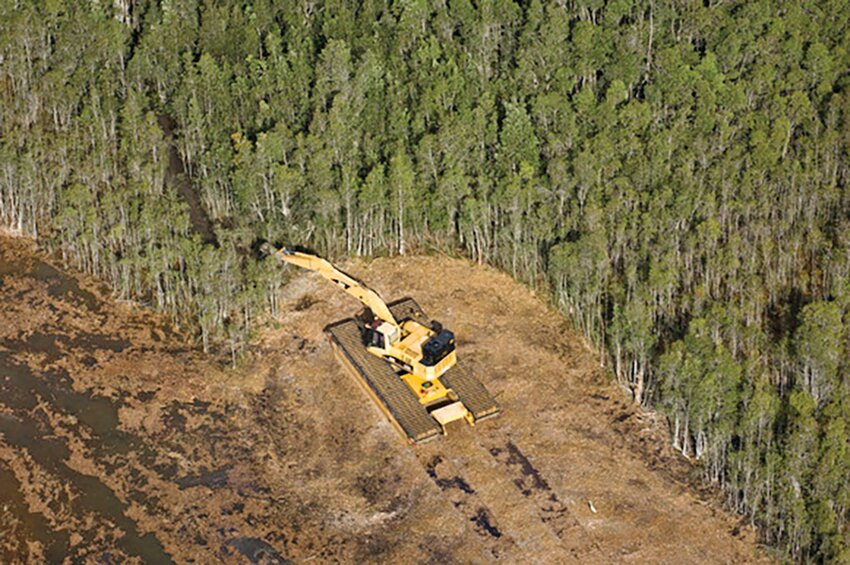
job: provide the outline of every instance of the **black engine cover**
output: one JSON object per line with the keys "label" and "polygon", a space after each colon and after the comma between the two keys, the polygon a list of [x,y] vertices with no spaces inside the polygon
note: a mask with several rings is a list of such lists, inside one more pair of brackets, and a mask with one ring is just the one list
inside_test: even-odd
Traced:
{"label": "black engine cover", "polygon": [[423,358],[421,363],[426,366],[432,366],[436,364],[455,349],[455,335],[450,331],[446,330],[442,330],[425,343],[422,347]]}

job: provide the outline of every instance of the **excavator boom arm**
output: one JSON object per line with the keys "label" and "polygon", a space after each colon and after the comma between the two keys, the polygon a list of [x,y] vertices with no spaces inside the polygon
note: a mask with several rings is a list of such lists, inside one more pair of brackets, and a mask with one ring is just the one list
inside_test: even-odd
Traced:
{"label": "excavator boom arm", "polygon": [[373,314],[382,320],[398,326],[397,321],[386,304],[376,292],[354,277],[342,271],[325,259],[313,253],[283,247],[276,252],[276,256],[283,261],[317,273],[329,280],[357,299],[371,310]]}

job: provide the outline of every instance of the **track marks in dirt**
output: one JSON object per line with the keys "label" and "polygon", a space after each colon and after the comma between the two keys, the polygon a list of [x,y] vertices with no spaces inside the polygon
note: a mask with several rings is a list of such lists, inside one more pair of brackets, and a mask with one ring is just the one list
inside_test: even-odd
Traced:
{"label": "track marks in dirt", "polygon": [[524,498],[529,500],[535,507],[540,521],[547,526],[561,542],[564,548],[574,557],[579,558],[591,552],[597,552],[599,548],[575,517],[570,512],[566,504],[561,500],[541,473],[513,441],[509,439],[500,446],[491,446],[488,450],[495,460],[506,467],[513,483]]}
{"label": "track marks in dirt", "polygon": [[459,440],[455,438],[438,446],[418,448],[416,454],[427,474],[452,505],[466,520],[492,554],[509,560],[517,556],[527,555],[530,550],[541,561],[558,560],[604,560],[597,544],[576,518],[540,470],[513,440],[495,428],[487,431],[476,431]]}
{"label": "track marks in dirt", "polygon": [[437,475],[437,466],[444,461],[442,456],[436,454],[426,465],[426,470],[428,474],[440,488],[444,491],[451,488],[456,488],[469,495],[475,494],[475,490],[461,477],[456,475],[451,478],[442,478]]}
{"label": "track marks in dirt", "polygon": [[457,466],[441,454],[436,454],[429,457],[420,455],[419,457],[428,475],[436,485],[448,498],[453,507],[468,520],[477,534],[488,541],[494,557],[499,557],[507,547],[516,547],[512,537],[503,534],[491,511],[482,499],[478,492],[467,479],[462,476]]}
{"label": "track marks in dirt", "polygon": [[482,532],[482,530],[494,538],[501,538],[502,535],[498,528],[492,523],[492,519],[486,507],[480,507],[475,515],[471,520],[476,525],[476,531]]}

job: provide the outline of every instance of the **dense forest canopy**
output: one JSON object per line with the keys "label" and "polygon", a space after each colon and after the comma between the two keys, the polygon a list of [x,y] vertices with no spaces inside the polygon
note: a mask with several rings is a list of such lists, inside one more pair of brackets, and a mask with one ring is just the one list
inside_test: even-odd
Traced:
{"label": "dense forest canopy", "polygon": [[850,191],[850,1],[532,1],[410,0],[401,2],[128,0],[77,2],[6,2],[0,6],[0,222],[39,239],[77,266],[111,282],[117,295],[144,300],[198,331],[199,341],[242,347],[257,316],[275,312],[282,271],[250,253],[257,239],[306,243],[332,256],[390,254],[433,248],[454,250],[504,269],[531,284],[549,283],[555,301],[609,360],[615,377],[642,403],[662,410],[669,418],[675,445],[699,462],[704,478],[721,486],[730,505],[760,527],[762,538],[797,559],[850,561]]}

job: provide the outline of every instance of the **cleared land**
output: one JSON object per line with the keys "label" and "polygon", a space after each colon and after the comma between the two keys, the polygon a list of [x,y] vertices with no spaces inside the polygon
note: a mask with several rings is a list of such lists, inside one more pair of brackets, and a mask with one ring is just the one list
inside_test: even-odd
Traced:
{"label": "cleared land", "polygon": [[158,318],[132,305],[115,303],[90,281],[63,273],[19,240],[1,239],[0,252],[0,562],[64,556],[192,562],[263,560],[485,562],[497,557],[509,562],[744,562],[761,560],[751,531],[722,510],[710,494],[697,492],[687,480],[689,466],[670,452],[662,423],[628,405],[562,318],[527,289],[492,269],[445,257],[414,257],[350,263],[347,268],[391,299],[409,295],[459,336],[459,354],[502,403],[504,414],[471,430],[457,423],[449,436],[417,448],[408,447],[355,383],[337,364],[321,328],[358,311],[357,303],[318,277],[300,273],[287,287],[278,327],[261,335],[248,365],[234,372],[203,357]]}

